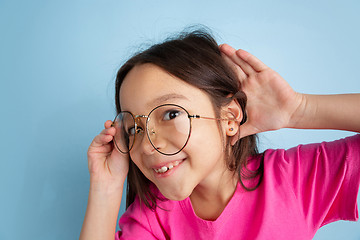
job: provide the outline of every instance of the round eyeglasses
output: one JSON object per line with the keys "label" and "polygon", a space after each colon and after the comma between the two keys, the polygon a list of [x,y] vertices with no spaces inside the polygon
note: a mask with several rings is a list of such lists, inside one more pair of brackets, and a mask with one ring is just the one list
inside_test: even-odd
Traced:
{"label": "round eyeglasses", "polygon": [[[222,119],[205,117],[198,115],[191,115],[181,106],[173,104],[164,104],[154,108],[148,115],[138,115],[134,116],[131,112],[125,111],[120,112],[115,118],[112,125],[116,128],[116,133],[113,140],[117,149],[124,154],[129,153],[132,148],[141,142],[135,139],[143,136],[145,131],[151,145],[155,148],[155,150],[164,155],[174,155],[180,152],[187,144],[191,134],[191,119],[227,120],[231,119]],[[141,118],[146,118],[145,130],[141,124]]]}

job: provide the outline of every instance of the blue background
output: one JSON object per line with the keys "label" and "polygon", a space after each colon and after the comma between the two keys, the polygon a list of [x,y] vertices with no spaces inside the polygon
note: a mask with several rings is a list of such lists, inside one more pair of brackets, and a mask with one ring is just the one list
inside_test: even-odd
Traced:
{"label": "blue background", "polygon": [[[212,29],[220,44],[225,42],[237,48],[248,50],[284,77],[294,89],[301,92],[322,94],[360,92],[359,66],[360,18],[360,2],[355,0],[329,1],[238,1],[193,1],[187,0],[175,1],[81,1],[0,0],[0,101],[1,105],[0,176],[0,239],[78,239],[86,208],[89,182],[86,154],[87,149],[94,136],[101,131],[104,121],[115,116],[114,97],[114,79],[117,70],[126,59],[140,47],[157,42],[189,25],[201,23]],[[354,134],[350,132],[317,130],[283,130],[261,134],[260,148],[287,148],[302,143],[316,142],[335,139]],[[314,239],[360,239],[360,222],[337,222],[321,228]],[[121,213],[125,210],[122,204]]]}

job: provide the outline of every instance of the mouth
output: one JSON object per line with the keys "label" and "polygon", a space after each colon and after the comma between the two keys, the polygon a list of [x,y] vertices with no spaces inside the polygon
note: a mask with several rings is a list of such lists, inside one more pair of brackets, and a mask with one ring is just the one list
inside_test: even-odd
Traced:
{"label": "mouth", "polygon": [[158,168],[153,168],[153,169],[156,173],[161,175],[169,172],[169,171],[174,169],[178,167],[185,159],[181,159],[183,160],[178,160],[168,163],[167,164],[162,166]]}

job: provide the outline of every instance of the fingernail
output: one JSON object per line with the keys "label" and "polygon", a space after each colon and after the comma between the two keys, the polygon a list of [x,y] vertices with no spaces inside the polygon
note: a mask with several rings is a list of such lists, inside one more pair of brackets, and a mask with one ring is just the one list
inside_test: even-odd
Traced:
{"label": "fingernail", "polygon": [[224,52],[224,53],[229,55],[233,53],[233,48],[230,46],[226,44],[223,44],[221,47],[221,51]]}

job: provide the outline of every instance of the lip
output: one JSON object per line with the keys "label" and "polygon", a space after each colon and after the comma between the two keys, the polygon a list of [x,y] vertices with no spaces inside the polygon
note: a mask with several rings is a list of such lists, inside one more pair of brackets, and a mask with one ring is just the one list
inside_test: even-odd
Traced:
{"label": "lip", "polygon": [[[165,162],[165,163],[158,164],[152,167],[152,170],[155,176],[158,178],[166,177],[170,175],[175,172],[178,168],[186,159],[187,158],[182,158],[184,159],[179,159]],[[172,168],[163,173],[157,172],[156,173],[155,169],[159,169],[165,166],[167,166],[172,163],[175,163],[176,161],[180,161],[177,166],[175,166]]]}
{"label": "lip", "polygon": [[177,161],[182,161],[186,159],[187,158],[176,158],[176,159],[165,161],[162,162],[155,165],[151,166],[152,169],[158,169],[164,166],[166,166]]}

